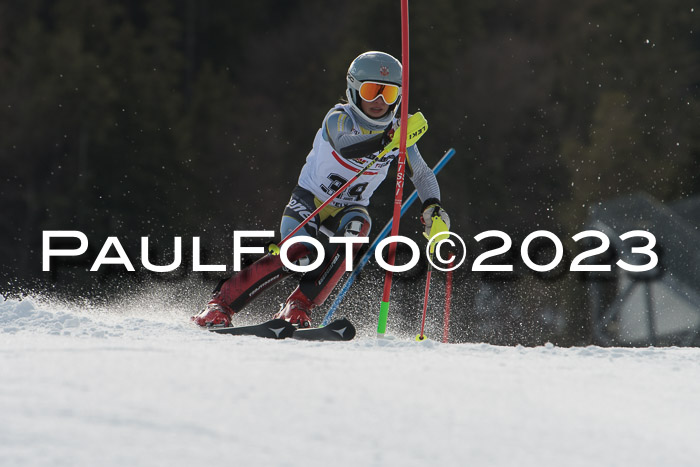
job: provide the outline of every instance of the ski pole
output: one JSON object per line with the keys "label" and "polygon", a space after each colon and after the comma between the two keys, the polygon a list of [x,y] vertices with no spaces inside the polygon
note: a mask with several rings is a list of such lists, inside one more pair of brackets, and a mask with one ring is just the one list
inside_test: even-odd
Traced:
{"label": "ski pole", "polygon": [[429,242],[428,248],[429,252],[429,260],[424,297],[423,311],[420,334],[416,336],[416,341],[421,341],[425,339],[424,331],[427,312],[430,284],[433,266],[433,261],[435,254],[435,249],[438,244],[449,237],[447,225],[441,218],[439,214],[439,208],[436,207],[431,216],[432,222],[429,234],[423,233]]}
{"label": "ski pole", "polygon": [[427,309],[429,294],[430,284],[432,271],[433,247],[431,246],[430,260],[428,267],[424,297],[423,310],[421,324],[420,334],[416,336],[416,341],[422,341],[426,338],[424,332],[427,313]]}
{"label": "ski pole", "polygon": [[443,331],[443,338],[442,343],[448,343],[451,305],[452,285],[452,279],[453,273],[452,268],[455,261],[451,261],[449,264],[447,273],[446,274],[445,306],[444,316]]}
{"label": "ski pole", "polygon": [[446,238],[444,232],[447,232],[447,225],[440,217],[439,208],[435,208],[431,217],[433,221],[430,227],[430,234],[422,233],[430,242],[428,246],[429,255],[428,260],[428,274],[425,280],[425,293],[423,297],[423,318],[421,319],[420,332],[416,337],[417,342],[425,339],[425,318],[428,313],[428,297],[430,293],[430,278],[433,273],[433,259],[435,256],[435,246],[444,239]]}
{"label": "ski pole", "polygon": [[[334,301],[330,307],[321,325],[328,324],[344,298],[362,270],[370,260],[377,246],[389,233],[392,227],[393,219],[390,219],[371,244],[365,253],[358,261],[350,275],[344,283]],[[433,169],[433,173],[437,175],[455,154],[455,148],[450,148],[436,164]],[[402,217],[409,208],[418,198],[418,193],[415,189],[402,205],[400,216]]]}

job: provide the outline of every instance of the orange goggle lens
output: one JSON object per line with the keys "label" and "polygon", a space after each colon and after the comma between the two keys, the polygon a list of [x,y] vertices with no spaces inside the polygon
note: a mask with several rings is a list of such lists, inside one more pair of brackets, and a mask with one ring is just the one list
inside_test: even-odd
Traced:
{"label": "orange goggle lens", "polygon": [[386,104],[391,105],[397,101],[399,94],[399,87],[395,85],[371,82],[363,82],[360,88],[360,96],[364,101],[372,102],[381,96]]}

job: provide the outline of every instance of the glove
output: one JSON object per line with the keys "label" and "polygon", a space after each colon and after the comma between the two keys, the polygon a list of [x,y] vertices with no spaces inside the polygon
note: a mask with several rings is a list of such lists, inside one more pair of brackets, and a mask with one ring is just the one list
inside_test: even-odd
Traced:
{"label": "glove", "polygon": [[[409,147],[416,143],[420,137],[427,132],[428,126],[427,122],[422,113],[419,112],[407,118],[407,134],[406,147]],[[387,153],[399,147],[400,143],[400,127],[394,128],[390,125],[384,132],[382,142],[385,146],[383,152]]]}
{"label": "glove", "polygon": [[393,141],[396,135],[398,135],[398,126],[395,130],[393,123],[388,125],[386,129],[384,130],[381,142],[382,147],[386,147],[390,145]]}
{"label": "glove", "polygon": [[[450,227],[450,221],[449,216],[445,210],[441,208],[440,204],[436,203],[430,203],[423,210],[421,221],[425,225],[424,236],[429,240],[438,234],[448,232]],[[438,235],[434,240],[430,247],[431,254],[433,252],[436,244],[445,239],[449,238],[449,235]]]}

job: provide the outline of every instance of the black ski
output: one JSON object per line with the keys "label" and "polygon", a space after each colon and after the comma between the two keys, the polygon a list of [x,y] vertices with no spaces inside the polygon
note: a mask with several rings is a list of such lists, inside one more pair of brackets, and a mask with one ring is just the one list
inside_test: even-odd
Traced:
{"label": "black ski", "polygon": [[353,339],[356,334],[356,329],[350,321],[344,318],[334,321],[323,327],[317,328],[297,329],[292,336],[292,338],[302,340],[329,341],[348,341]]}
{"label": "black ski", "polygon": [[221,334],[238,335],[245,335],[276,339],[282,339],[290,337],[294,334],[296,327],[283,319],[274,319],[264,323],[256,325],[236,327],[232,327],[210,328],[210,331]]}
{"label": "black ski", "polygon": [[348,341],[354,338],[356,334],[356,329],[349,320],[344,318],[333,321],[326,326],[318,328],[298,329],[293,325],[281,319],[274,319],[264,323],[250,326],[210,328],[210,331],[221,334],[248,336],[253,336],[276,339],[282,339],[290,337],[301,340],[320,341]]}

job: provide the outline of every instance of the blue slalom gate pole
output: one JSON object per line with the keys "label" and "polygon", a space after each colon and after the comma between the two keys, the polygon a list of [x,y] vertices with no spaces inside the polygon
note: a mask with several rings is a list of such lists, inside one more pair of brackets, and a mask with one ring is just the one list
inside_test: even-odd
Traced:
{"label": "blue slalom gate pole", "polygon": [[[361,271],[371,258],[379,242],[388,236],[391,230],[393,223],[393,219],[386,224],[382,230],[370,245],[368,249],[359,261],[342,287],[339,293],[329,309],[322,323],[322,326],[327,325],[350,288]],[[432,171],[437,175],[455,154],[455,148],[450,148],[437,163]],[[401,207],[400,215],[402,216],[418,198],[417,190],[414,190]]]}

